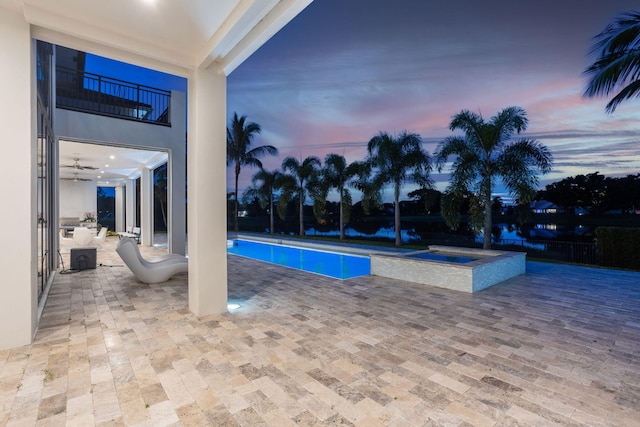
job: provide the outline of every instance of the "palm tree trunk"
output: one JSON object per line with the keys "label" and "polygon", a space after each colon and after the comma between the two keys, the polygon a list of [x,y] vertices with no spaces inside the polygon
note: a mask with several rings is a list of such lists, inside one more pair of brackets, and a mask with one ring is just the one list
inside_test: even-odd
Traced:
{"label": "palm tree trunk", "polygon": [[270,199],[270,234],[274,235],[274,210],[273,195]]}
{"label": "palm tree trunk", "polygon": [[238,224],[238,183],[240,170],[240,166],[238,162],[236,162],[235,173],[235,199],[234,216],[235,216],[234,220],[235,226],[234,224],[234,229],[237,233],[239,229]]}
{"label": "palm tree trunk", "polygon": [[490,182],[484,184],[483,192],[484,212],[483,249],[491,249],[491,236],[492,227],[491,194],[491,186]]}
{"label": "palm tree trunk", "polygon": [[396,184],[394,195],[394,217],[395,239],[395,246],[401,246],[402,243],[401,238],[401,227],[400,216],[399,193],[399,186],[400,185]]}
{"label": "palm tree trunk", "polygon": [[341,188],[340,193],[340,198],[339,215],[340,240],[344,240],[345,237],[344,228],[343,205],[343,191]]}
{"label": "palm tree trunk", "polygon": [[299,196],[299,233],[300,237],[305,235],[304,228],[304,193],[301,185]]}

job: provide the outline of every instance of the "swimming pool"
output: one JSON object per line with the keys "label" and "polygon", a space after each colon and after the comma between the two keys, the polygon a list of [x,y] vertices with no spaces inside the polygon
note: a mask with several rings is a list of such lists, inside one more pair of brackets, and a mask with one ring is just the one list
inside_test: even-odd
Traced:
{"label": "swimming pool", "polygon": [[370,274],[370,257],[310,249],[238,239],[233,239],[233,245],[228,245],[228,253],[310,272],[340,279],[347,279]]}

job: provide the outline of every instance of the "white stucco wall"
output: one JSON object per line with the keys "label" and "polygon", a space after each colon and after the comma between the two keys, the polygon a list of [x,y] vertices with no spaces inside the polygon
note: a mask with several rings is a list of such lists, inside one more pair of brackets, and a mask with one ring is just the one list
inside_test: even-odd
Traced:
{"label": "white stucco wall", "polygon": [[95,181],[83,182],[84,181],[75,182],[68,180],[60,180],[59,186],[60,198],[59,213],[60,217],[77,217],[83,220],[85,212],[97,213],[97,185]]}
{"label": "white stucco wall", "polygon": [[36,163],[35,94],[32,83],[35,73],[32,57],[34,55],[29,26],[21,15],[0,7],[0,86],[0,92],[3,100],[0,104],[0,129],[2,129],[0,165],[0,178],[3,206],[0,210],[3,243],[0,247],[0,269],[2,276],[0,283],[0,350],[30,343],[37,324],[36,257]]}

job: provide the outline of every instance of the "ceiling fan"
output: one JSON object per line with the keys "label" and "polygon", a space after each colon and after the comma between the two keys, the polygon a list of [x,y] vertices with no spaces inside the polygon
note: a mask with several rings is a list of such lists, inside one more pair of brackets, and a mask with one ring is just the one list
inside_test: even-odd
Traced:
{"label": "ceiling fan", "polygon": [[77,176],[78,174],[79,173],[75,172],[73,177],[61,178],[60,179],[66,180],[70,180],[74,182],[85,181],[92,181],[92,179],[84,178],[80,178]]}
{"label": "ceiling fan", "polygon": [[89,166],[84,166],[80,165],[79,160],[79,158],[74,158],[74,164],[70,165],[61,165],[61,167],[70,168],[72,168],[78,170],[95,170],[99,169],[97,167]]}

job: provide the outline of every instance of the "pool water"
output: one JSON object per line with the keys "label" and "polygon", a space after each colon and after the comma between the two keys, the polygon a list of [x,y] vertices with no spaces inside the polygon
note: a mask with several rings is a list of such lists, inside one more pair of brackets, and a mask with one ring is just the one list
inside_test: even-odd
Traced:
{"label": "pool water", "polygon": [[410,255],[408,256],[412,258],[432,260],[449,262],[462,264],[477,260],[479,258],[475,258],[464,256],[458,255],[446,254],[431,252],[423,252],[419,253]]}
{"label": "pool water", "polygon": [[370,274],[370,260],[368,256],[360,256],[317,250],[243,240],[233,240],[233,245],[227,248],[228,253],[310,272],[340,279],[347,279]]}

